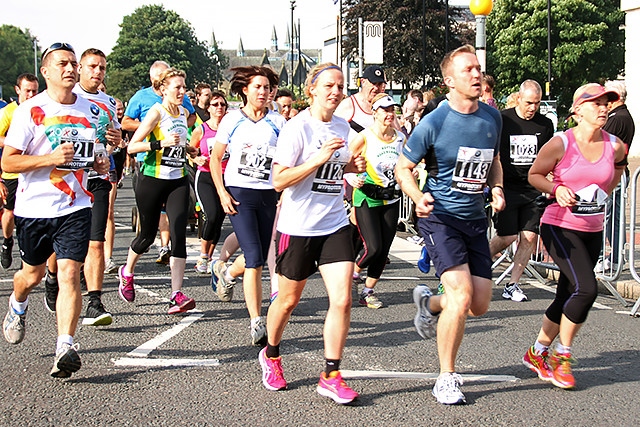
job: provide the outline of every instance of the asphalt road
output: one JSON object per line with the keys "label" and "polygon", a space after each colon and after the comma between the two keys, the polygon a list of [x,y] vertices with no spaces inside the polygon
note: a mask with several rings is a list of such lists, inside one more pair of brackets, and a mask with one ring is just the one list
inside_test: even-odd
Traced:
{"label": "asphalt road", "polygon": [[[351,328],[341,369],[350,386],[361,394],[352,406],[340,406],[316,393],[315,388],[323,363],[322,325],[327,306],[326,292],[318,275],[311,278],[286,330],[281,349],[289,390],[278,392],[264,390],[256,347],[249,346],[249,323],[240,284],[231,303],[220,302],[209,285],[209,277],[196,274],[193,267],[199,248],[195,233],[191,233],[185,292],[197,300],[196,311],[179,317],[166,314],[170,291],[168,267],[155,265],[155,246],[139,265],[135,281],[140,287],[134,304],[124,303],[117,295],[117,275],[106,277],[103,303],[114,315],[114,324],[104,327],[80,326],[77,335],[83,367],[67,381],[49,377],[56,337],[55,318],[42,306],[43,286],[32,292],[25,341],[17,346],[1,341],[2,359],[0,366],[0,426],[169,426],[184,425],[251,426],[469,425],[478,426],[554,425],[569,426],[608,425],[625,426],[638,425],[640,382],[640,319],[616,312],[628,309],[609,296],[601,296],[574,344],[576,388],[568,392],[541,381],[520,362],[523,354],[536,337],[542,315],[552,298],[552,288],[535,284],[523,286],[531,301],[518,303],[501,299],[501,288],[495,287],[490,312],[479,318],[469,319],[457,364],[466,381],[462,388],[468,403],[464,406],[449,407],[438,404],[430,394],[438,368],[435,340],[422,340],[412,327],[415,311],[410,292],[417,283],[426,283],[434,289],[438,285],[433,273],[423,276],[411,261],[420,249],[400,239],[377,290],[386,307],[376,310],[360,307],[354,301]],[[133,200],[129,178],[118,198],[115,260],[123,262],[133,233],[129,227]],[[6,302],[11,291],[11,276],[18,261],[12,269],[0,273],[0,299]],[[268,292],[265,288],[264,314],[268,303]],[[226,222],[223,236],[230,231]]]}

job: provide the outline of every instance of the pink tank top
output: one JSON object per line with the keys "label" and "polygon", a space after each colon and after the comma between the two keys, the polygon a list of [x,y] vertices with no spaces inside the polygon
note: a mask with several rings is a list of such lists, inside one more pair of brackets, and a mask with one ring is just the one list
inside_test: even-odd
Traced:
{"label": "pink tank top", "polygon": [[572,207],[561,207],[556,203],[549,205],[542,216],[541,222],[546,224],[554,225],[573,230],[588,232],[597,232],[603,230],[604,212],[604,200],[607,195],[606,191],[614,177],[614,171],[615,153],[613,145],[616,140],[615,136],[609,134],[603,130],[602,134],[604,142],[602,155],[597,161],[591,162],[584,158],[577,144],[572,130],[571,129],[560,135],[565,145],[565,152],[562,158],[555,166],[553,172],[553,182],[571,188],[579,197],[577,205]]}
{"label": "pink tank top", "polygon": [[211,150],[213,149],[215,142],[215,137],[218,131],[211,129],[209,125],[206,122],[201,125],[202,127],[203,135],[199,143],[199,147],[201,155],[207,159],[206,163],[202,166],[198,166],[198,171],[210,173],[210,168],[209,163]]}

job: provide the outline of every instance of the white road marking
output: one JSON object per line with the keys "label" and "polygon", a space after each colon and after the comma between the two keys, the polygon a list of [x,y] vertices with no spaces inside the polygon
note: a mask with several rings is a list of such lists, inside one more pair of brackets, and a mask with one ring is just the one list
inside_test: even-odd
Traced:
{"label": "white road marking", "polygon": [[177,325],[146,342],[127,354],[126,356],[142,358],[146,358],[154,350],[167,341],[175,336],[187,327],[202,317],[205,313],[195,310],[190,311],[191,315],[181,320]]}
{"label": "white road marking", "polygon": [[[437,373],[404,372],[392,371],[373,371],[351,370],[340,370],[342,377],[346,379],[417,379],[436,380],[440,374]],[[465,382],[507,382],[520,380],[517,377],[508,375],[492,375],[470,374],[460,374]]]}
{"label": "white road marking", "polygon": [[220,366],[220,363],[218,359],[160,359],[138,358],[125,358],[113,359],[112,360],[115,366],[122,367],[174,367],[178,366],[187,367],[213,367]]}

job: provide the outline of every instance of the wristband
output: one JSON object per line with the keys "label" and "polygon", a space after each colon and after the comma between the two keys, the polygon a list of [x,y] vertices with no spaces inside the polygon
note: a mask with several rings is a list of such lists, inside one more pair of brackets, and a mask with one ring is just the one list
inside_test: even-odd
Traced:
{"label": "wristband", "polygon": [[150,148],[152,151],[156,151],[161,149],[161,142],[159,141],[154,141],[150,142]]}
{"label": "wristband", "polygon": [[504,192],[504,188],[503,185],[499,184],[495,184],[497,185],[494,185],[492,189],[499,188]]}
{"label": "wristband", "polygon": [[560,183],[556,183],[553,188],[551,193],[549,193],[553,196],[555,196],[557,188],[561,186],[561,184]]}

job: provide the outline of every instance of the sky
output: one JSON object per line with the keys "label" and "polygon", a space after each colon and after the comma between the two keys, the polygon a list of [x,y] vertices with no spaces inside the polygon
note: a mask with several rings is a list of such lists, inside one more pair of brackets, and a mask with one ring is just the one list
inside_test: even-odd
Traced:
{"label": "sky", "polygon": [[[66,42],[72,44],[78,54],[88,48],[98,48],[109,54],[116,43],[123,16],[129,15],[141,6],[149,4],[162,4],[166,9],[175,11],[193,27],[199,40],[210,41],[213,30],[221,49],[236,49],[241,36],[245,50],[269,48],[272,31],[275,24],[280,49],[284,46],[287,26],[291,21],[291,9],[289,0],[121,0],[113,0],[101,3],[95,3],[85,0],[68,0],[64,2],[45,0],[2,0],[0,24],[8,24],[29,30],[38,40],[42,50],[56,42]],[[328,26],[335,22],[338,12],[338,7],[333,0],[295,0],[294,21],[300,20],[302,48],[322,48]],[[449,0],[450,5],[469,5],[467,0]],[[98,10],[99,17],[92,19],[86,15]]]}

